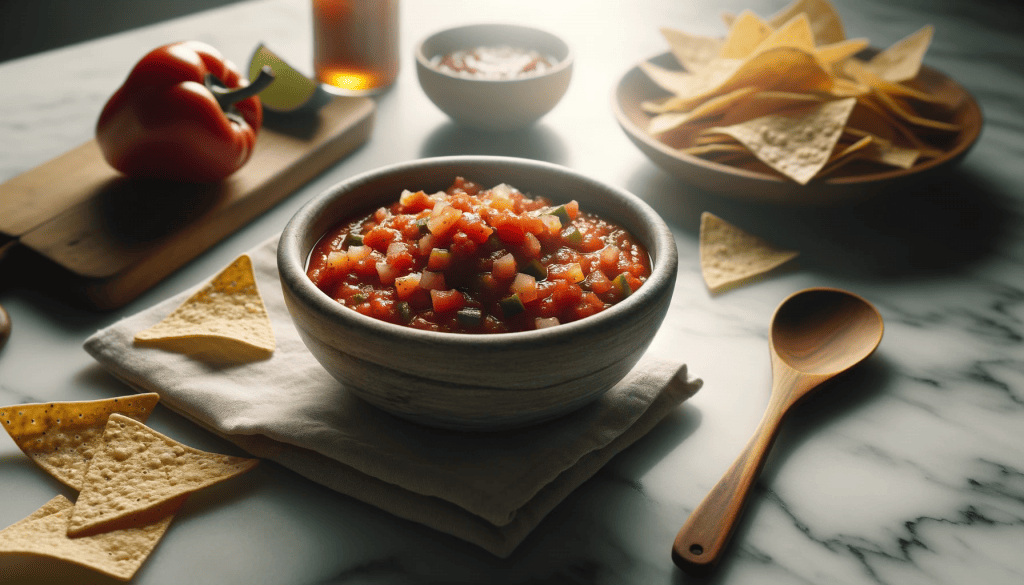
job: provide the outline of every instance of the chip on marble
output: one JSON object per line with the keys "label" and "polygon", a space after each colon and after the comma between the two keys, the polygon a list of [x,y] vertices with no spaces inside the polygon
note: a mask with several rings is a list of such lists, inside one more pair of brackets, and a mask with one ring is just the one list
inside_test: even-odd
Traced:
{"label": "chip on marble", "polygon": [[708,212],[704,212],[701,218],[699,251],[702,275],[709,290],[714,293],[737,286],[774,269],[796,257],[799,252],[780,249],[760,238],[748,233]]}
{"label": "chip on marble", "polygon": [[84,535],[154,519],[166,514],[166,510],[180,504],[190,493],[234,477],[253,468],[259,460],[204,452],[182,444],[153,430],[139,422],[113,413],[108,421],[102,437],[102,446],[93,458],[85,474],[84,483],[67,526],[68,536]]}
{"label": "chip on marble", "polygon": [[46,472],[73,489],[81,490],[82,481],[89,462],[101,444],[101,439],[109,416],[115,413],[124,415],[143,422],[148,418],[160,397],[155,392],[100,400],[27,404],[0,407],[0,422],[21,450]]}
{"label": "chip on marble", "polygon": [[222,362],[254,361],[269,358],[275,349],[276,344],[269,316],[257,286],[251,260],[248,255],[242,255],[160,322],[136,334],[135,341],[136,345],[156,347],[185,354],[209,361]]}
{"label": "chip on marble", "polygon": [[32,514],[0,532],[0,557],[40,557],[62,561],[87,568],[122,581],[129,581],[148,557],[168,528],[173,518],[174,509],[155,521],[140,525],[80,538],[71,538],[66,534],[68,522],[75,505],[62,495],[58,495]]}

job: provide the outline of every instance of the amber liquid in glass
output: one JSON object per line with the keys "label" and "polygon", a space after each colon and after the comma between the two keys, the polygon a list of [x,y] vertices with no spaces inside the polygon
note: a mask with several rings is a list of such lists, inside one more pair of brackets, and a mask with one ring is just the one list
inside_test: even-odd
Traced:
{"label": "amber liquid in glass", "polygon": [[383,90],[394,82],[399,68],[399,0],[313,0],[314,66],[316,76],[330,90],[351,95],[373,94]]}

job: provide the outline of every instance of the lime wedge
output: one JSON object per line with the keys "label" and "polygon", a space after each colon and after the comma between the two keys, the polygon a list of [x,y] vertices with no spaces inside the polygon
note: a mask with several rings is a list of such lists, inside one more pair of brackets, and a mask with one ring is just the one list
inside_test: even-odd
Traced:
{"label": "lime wedge", "polygon": [[249,79],[254,80],[263,66],[270,66],[276,79],[266,88],[258,94],[265,110],[280,113],[294,113],[317,109],[329,100],[330,96],[317,82],[308,78],[297,71],[261,43],[255,51],[251,60],[249,70]]}

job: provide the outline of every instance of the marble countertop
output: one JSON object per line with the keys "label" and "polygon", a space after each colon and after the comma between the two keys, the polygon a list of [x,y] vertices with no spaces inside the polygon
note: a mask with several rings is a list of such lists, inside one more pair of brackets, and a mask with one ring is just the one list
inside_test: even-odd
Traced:
{"label": "marble countertop", "polygon": [[[37,286],[18,259],[0,265],[0,301],[14,321],[13,336],[0,354],[0,404],[103,398],[128,391],[85,353],[81,344],[93,332],[190,287],[280,230],[301,204],[333,183],[382,165],[430,156],[473,153],[530,157],[558,163],[631,191],[652,205],[672,227],[680,254],[678,282],[665,326],[692,373],[705,381],[701,391],[567,498],[507,560],[496,558],[474,546],[341,495],[272,464],[195,497],[132,582],[143,584],[511,583],[1012,584],[1024,582],[1024,164],[1024,133],[1020,105],[1024,92],[1024,47],[1014,26],[1024,15],[1012,2],[836,0],[848,33],[884,47],[931,22],[937,29],[925,63],[957,79],[979,99],[987,122],[979,142],[955,172],[884,198],[840,208],[791,209],[741,202],[688,188],[655,166],[632,145],[613,119],[609,103],[615,82],[636,62],[667,50],[656,30],[667,25],[707,35],[722,35],[721,11],[772,13],[785,3],[773,0],[694,2],[635,0],[630,2],[409,0],[402,6],[402,70],[393,89],[379,97],[376,127],[367,144],[125,307],[104,314],[78,309]],[[0,180],[11,178],[90,139],[99,109],[140,56],[156,45],[187,38],[206,41],[243,64],[260,41],[309,74],[312,51],[309,1],[252,0],[0,64]],[[678,529],[744,446],[767,405],[770,382],[767,329],[772,310],[787,294],[809,286],[844,287],[873,301],[886,321],[885,337],[876,355],[797,409],[785,425],[718,572],[702,580],[686,576],[673,565],[668,552]],[[534,128],[512,135],[481,135],[457,128],[425,97],[416,80],[411,46],[430,31],[479,20],[541,24],[566,38],[577,55],[575,74],[565,99]],[[796,266],[753,286],[711,297],[699,277],[696,229],[705,210],[802,254]],[[3,435],[0,444],[0,527],[29,515],[62,488],[39,470]],[[154,428],[202,450],[237,453],[237,448],[164,408],[149,420]]]}

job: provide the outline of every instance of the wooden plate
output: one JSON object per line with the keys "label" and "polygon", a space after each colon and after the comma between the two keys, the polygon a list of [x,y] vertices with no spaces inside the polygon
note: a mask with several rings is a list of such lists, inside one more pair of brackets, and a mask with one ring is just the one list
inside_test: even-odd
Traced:
{"label": "wooden plate", "polygon": [[[924,161],[908,169],[870,170],[812,180],[808,185],[801,185],[778,175],[739,168],[680,153],[645,131],[650,115],[641,109],[642,102],[661,99],[670,95],[651,81],[638,66],[629,70],[620,81],[613,97],[613,108],[619,124],[633,142],[656,164],[688,184],[706,190],[737,198],[783,204],[808,205],[825,205],[851,201],[898,188],[910,180],[919,180],[962,159],[977,140],[983,124],[982,112],[975,99],[961,85],[936,70],[923,66],[917,78],[909,84],[923,90],[947,96],[956,104],[952,120],[963,128],[951,141],[951,145],[943,157]],[[653,63],[669,69],[679,69],[678,63],[667,51],[648,60]],[[874,49],[862,56],[870,56]]]}

